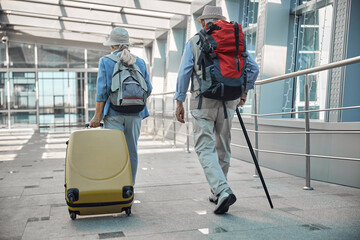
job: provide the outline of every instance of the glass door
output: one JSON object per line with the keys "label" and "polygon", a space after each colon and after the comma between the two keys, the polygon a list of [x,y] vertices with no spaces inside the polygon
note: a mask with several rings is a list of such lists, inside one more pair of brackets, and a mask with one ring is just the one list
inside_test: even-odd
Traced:
{"label": "glass door", "polygon": [[84,73],[80,72],[39,72],[39,101],[40,123],[40,127],[48,127],[73,126],[82,125],[85,121],[84,94],[85,89],[84,86]]}

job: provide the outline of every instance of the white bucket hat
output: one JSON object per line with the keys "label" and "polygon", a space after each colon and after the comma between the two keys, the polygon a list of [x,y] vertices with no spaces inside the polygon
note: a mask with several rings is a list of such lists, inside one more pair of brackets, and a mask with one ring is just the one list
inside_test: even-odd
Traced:
{"label": "white bucket hat", "polygon": [[197,21],[200,22],[204,19],[219,19],[226,20],[226,19],[222,14],[222,8],[220,7],[206,5],[204,8],[202,15],[197,18]]}
{"label": "white bucket hat", "polygon": [[115,27],[111,32],[109,37],[106,42],[103,43],[104,46],[109,46],[116,45],[114,46],[121,45],[130,45],[129,39],[129,35],[126,29],[119,27]]}

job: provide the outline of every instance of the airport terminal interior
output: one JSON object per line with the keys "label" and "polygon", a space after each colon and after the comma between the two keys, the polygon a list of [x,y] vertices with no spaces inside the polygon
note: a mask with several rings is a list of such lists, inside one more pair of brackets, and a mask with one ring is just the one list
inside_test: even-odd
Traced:
{"label": "airport terminal interior", "polygon": [[[33,187],[38,195],[45,195],[38,187],[42,185],[32,179],[25,187],[17,181],[13,190],[3,185],[9,172],[18,171],[26,177],[26,166],[36,165],[45,160],[64,159],[65,146],[56,146],[54,156],[48,141],[65,140],[71,132],[81,128],[91,120],[95,112],[97,79],[99,59],[112,51],[103,44],[114,27],[124,27],[129,33],[132,53],[144,59],[153,89],[147,103],[150,116],[143,121],[139,146],[144,155],[149,154],[155,166],[147,166],[148,160],[140,163],[139,202],[148,200],[143,195],[150,187],[152,194],[157,187],[162,191],[160,195],[167,199],[166,190],[173,189],[184,191],[187,184],[199,189],[206,186],[199,164],[188,166],[182,161],[183,173],[194,170],[195,182],[168,171],[170,167],[178,168],[172,162],[167,169],[165,159],[160,159],[161,147],[165,149],[164,156],[188,162],[190,157],[196,160],[188,96],[185,102],[185,125],[176,121],[174,96],[179,68],[186,42],[202,28],[197,20],[206,5],[220,6],[226,19],[241,24],[248,52],[258,65],[260,71],[254,89],[249,91],[247,102],[240,109],[256,154],[260,164],[274,181],[272,186],[284,213],[295,214],[294,222],[298,220],[309,228],[324,231],[335,222],[310,225],[316,222],[316,217],[310,222],[302,218],[306,213],[296,215],[297,206],[285,204],[281,196],[295,184],[300,184],[290,191],[294,198],[308,198],[310,193],[321,202],[325,194],[331,194],[331,189],[341,189],[335,194],[348,194],[348,200],[344,206],[338,198],[334,200],[338,212],[329,212],[320,218],[340,216],[342,220],[350,222],[350,230],[332,231],[338,227],[330,227],[326,235],[301,232],[299,236],[293,238],[278,234],[286,228],[287,216],[279,214],[276,219],[257,219],[253,213],[251,221],[275,222],[281,225],[263,227],[276,229],[274,234],[264,231],[259,235],[237,235],[239,230],[233,225],[245,223],[238,219],[222,219],[207,230],[187,232],[188,223],[185,228],[169,226],[170,231],[150,230],[152,211],[148,210],[144,222],[146,231],[129,239],[180,239],[268,239],[306,239],[357,239],[360,235],[360,147],[360,44],[360,1],[352,0],[96,0],[0,0],[0,205],[9,203],[12,199],[24,208],[32,201],[30,191]],[[58,220],[66,214],[57,214],[58,208],[64,208],[63,202],[46,200],[41,205],[48,205],[49,209],[36,210],[37,216],[29,215],[19,230],[3,224],[6,220],[0,216],[0,239],[66,239],[101,239],[108,238],[105,232],[113,232],[115,237],[124,237],[116,231],[117,219],[124,221],[123,217],[115,216],[111,219],[99,218],[111,227],[87,235],[86,231],[97,225],[88,221],[80,231]],[[252,165],[252,159],[237,118],[233,119],[231,150],[235,165],[247,169],[231,176],[237,184],[247,171],[250,180],[255,181],[252,175],[257,175]],[[42,227],[49,227],[53,215],[42,214],[54,208],[54,220],[72,234],[55,236],[61,227],[50,237],[32,238],[30,232],[44,231],[40,225],[28,229],[26,224],[47,223]],[[201,192],[205,197],[177,195],[173,190],[172,202],[184,198],[188,212],[194,209],[193,201],[206,201],[206,191]],[[51,171],[48,164],[37,169],[54,173],[53,180],[63,177],[62,162],[58,161]],[[167,173],[170,181],[162,184],[150,173],[154,167],[158,174]],[[141,227],[141,207],[137,208],[132,228]],[[258,197],[264,201],[258,211],[269,215],[265,199]],[[21,148],[27,153],[35,163],[27,163]],[[251,212],[255,207],[244,210],[245,199],[237,211]],[[291,227],[285,233],[291,234],[299,230]],[[161,222],[153,222],[155,228],[163,228]],[[258,186],[248,181],[252,192]],[[62,197],[60,187],[52,192]],[[165,210],[181,213],[166,205]],[[32,151],[31,146],[38,146],[40,152]],[[0,206],[3,216],[10,214]],[[237,189],[244,192],[246,184]],[[322,212],[321,205],[313,211]],[[282,186],[281,179],[288,181]],[[195,226],[202,225],[201,219]],[[29,198],[22,201],[22,195]],[[125,231],[125,237],[132,236]],[[350,208],[357,209],[351,214]],[[180,215],[185,222],[186,216]]]}

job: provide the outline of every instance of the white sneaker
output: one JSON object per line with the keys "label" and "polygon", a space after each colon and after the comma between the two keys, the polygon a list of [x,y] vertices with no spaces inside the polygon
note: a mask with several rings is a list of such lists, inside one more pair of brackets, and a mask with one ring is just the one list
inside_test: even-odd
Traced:
{"label": "white sneaker", "polygon": [[[226,213],[229,209],[229,205],[230,206],[236,202],[236,197],[231,191],[223,190],[220,195],[218,199],[218,202],[214,211],[215,214],[222,214]],[[228,193],[229,192],[231,193]]]}

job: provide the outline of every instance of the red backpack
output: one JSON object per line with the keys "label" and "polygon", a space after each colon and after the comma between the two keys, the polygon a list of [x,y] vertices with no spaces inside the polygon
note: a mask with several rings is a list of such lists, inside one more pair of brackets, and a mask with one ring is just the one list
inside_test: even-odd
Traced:
{"label": "red backpack", "polygon": [[202,79],[194,72],[200,87],[199,102],[198,108],[200,109],[202,101],[201,98],[203,97],[220,100],[224,102],[225,119],[227,115],[225,107],[225,101],[235,100],[241,97],[242,94],[246,88],[246,73],[245,69],[247,56],[246,51],[245,41],[241,25],[235,22],[230,23],[224,20],[217,20],[217,21],[206,24],[206,30],[202,29],[198,34],[200,38],[197,43],[200,47],[201,50],[197,64],[202,72]]}

